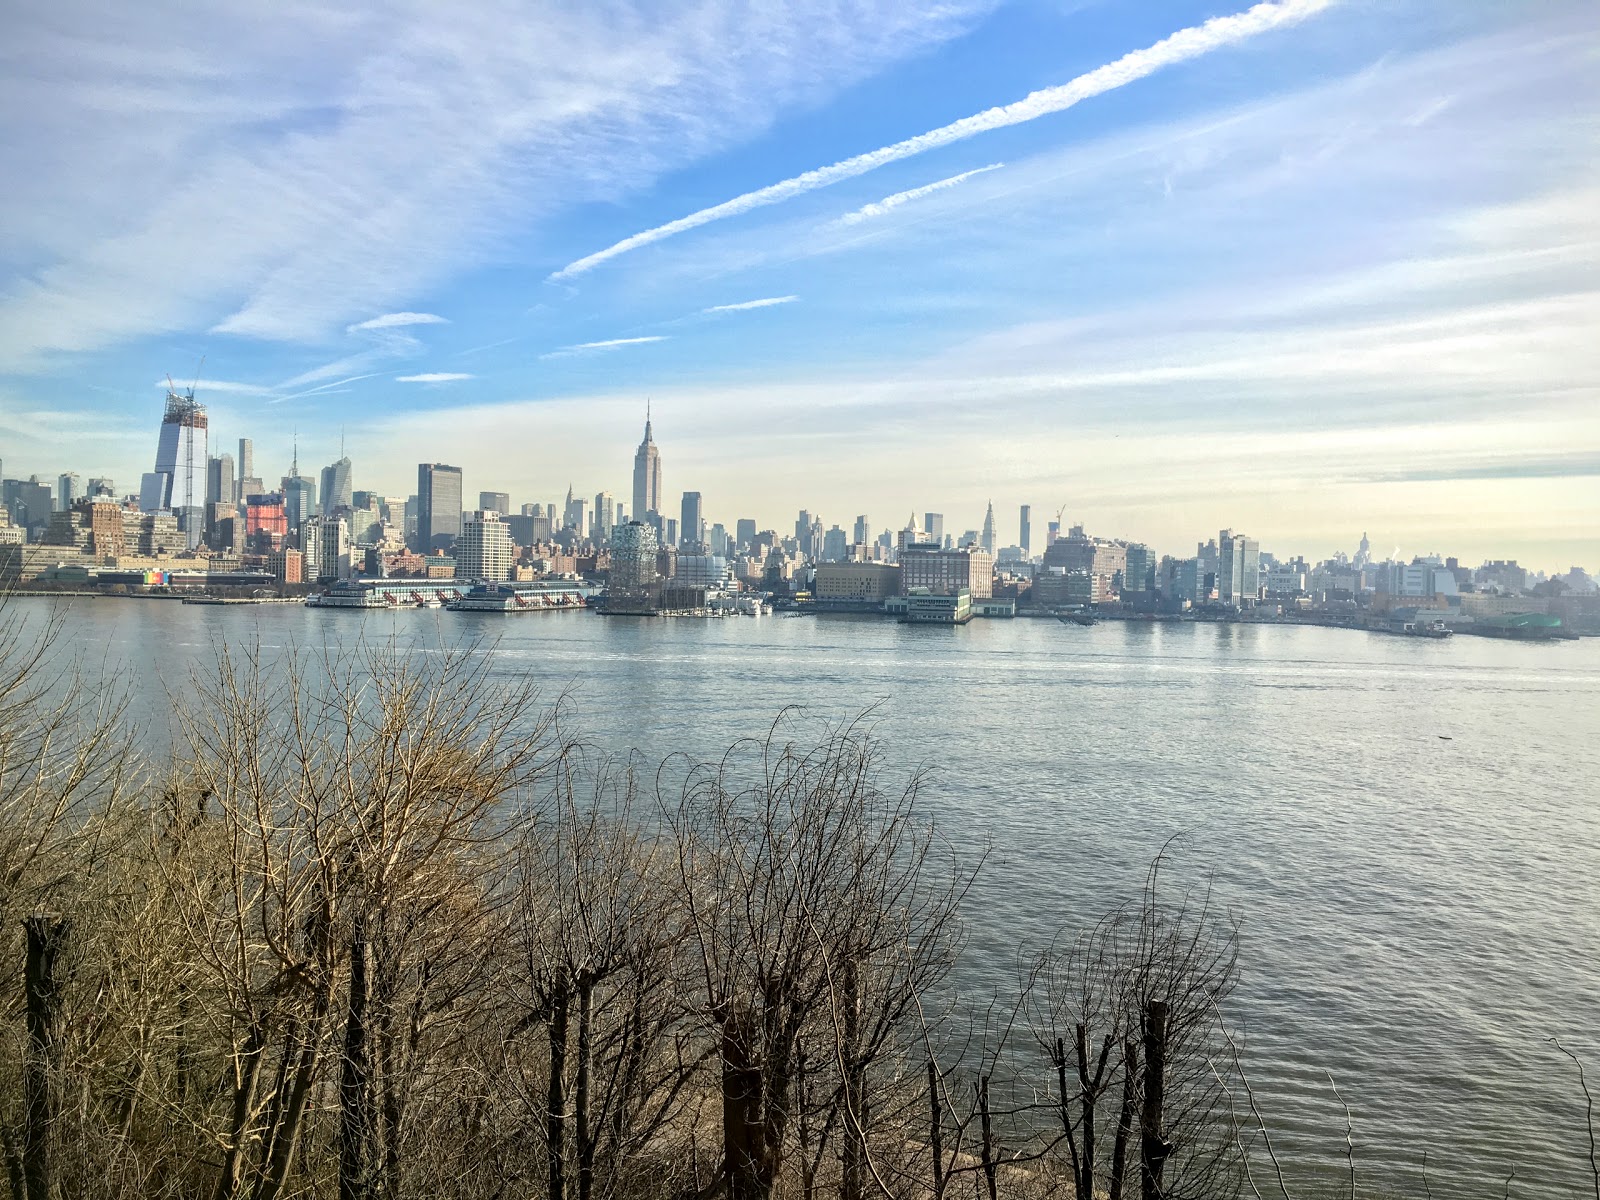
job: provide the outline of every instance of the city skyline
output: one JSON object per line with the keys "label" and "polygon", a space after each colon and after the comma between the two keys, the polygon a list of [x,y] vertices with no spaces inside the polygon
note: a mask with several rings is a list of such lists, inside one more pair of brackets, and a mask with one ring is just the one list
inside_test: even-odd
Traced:
{"label": "city skyline", "polygon": [[[1591,332],[1600,321],[1600,195],[1589,128],[1600,107],[1591,61],[1600,18],[1577,2],[1528,10],[1404,2],[1382,8],[1308,1],[1258,6],[863,5],[833,24],[802,5],[779,27],[736,28],[710,3],[693,18],[550,16],[554,63],[518,13],[486,9],[457,25],[461,62],[421,55],[434,15],[336,23],[300,15],[263,30],[244,11],[219,8],[177,31],[158,9],[119,14],[101,28],[71,6],[21,17],[10,54],[31,65],[0,122],[30,167],[1,203],[12,247],[0,261],[0,453],[8,476],[109,476],[135,492],[169,372],[209,407],[213,451],[250,437],[269,483],[287,461],[297,427],[311,476],[333,462],[342,425],[357,487],[401,493],[419,461],[460,463],[466,486],[548,503],[567,490],[629,496],[625,469],[647,398],[665,438],[667,512],[696,489],[709,520],[753,515],[767,528],[808,507],[846,528],[862,512],[889,528],[910,508],[943,510],[957,531],[978,527],[991,497],[1005,545],[1021,503],[1107,533],[1177,549],[1207,529],[1246,528],[1266,546],[1323,556],[1366,527],[1383,551],[1517,558],[1548,572],[1600,564],[1600,359]],[[510,131],[463,145],[471,73]],[[374,64],[392,67],[409,90],[383,93]],[[315,35],[324,58],[301,64],[295,52]]]}

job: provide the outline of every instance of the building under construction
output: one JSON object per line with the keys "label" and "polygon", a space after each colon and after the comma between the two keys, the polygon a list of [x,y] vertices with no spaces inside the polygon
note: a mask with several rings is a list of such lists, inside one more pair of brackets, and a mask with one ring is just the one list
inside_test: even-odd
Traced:
{"label": "building under construction", "polygon": [[190,550],[200,543],[204,530],[204,511],[208,456],[208,421],[205,408],[195,400],[193,387],[185,395],[168,388],[154,471],[143,475],[140,492],[140,507],[144,512],[169,511],[175,515]]}

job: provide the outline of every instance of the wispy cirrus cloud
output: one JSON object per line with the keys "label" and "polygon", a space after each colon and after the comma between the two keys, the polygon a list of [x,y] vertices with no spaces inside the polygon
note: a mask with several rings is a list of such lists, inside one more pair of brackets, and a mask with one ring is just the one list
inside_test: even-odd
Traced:
{"label": "wispy cirrus cloud", "polygon": [[625,338],[611,339],[570,345],[541,355],[540,359],[552,359],[594,352],[605,351],[630,346],[657,343],[669,340],[668,335],[653,335]]}
{"label": "wispy cirrus cloud", "polygon": [[[565,6],[530,22],[518,0],[486,0],[463,13],[401,3],[338,13],[300,4],[268,16],[246,5],[203,6],[178,21],[141,5],[107,11],[88,0],[62,0],[48,9],[19,11],[1,48],[0,141],[12,171],[0,202],[7,245],[0,259],[0,370],[37,370],[58,358],[150,335],[190,330],[276,341],[315,341],[348,325],[404,329],[362,314],[387,313],[442,279],[483,263],[512,237],[577,204],[638,190],[663,173],[760,134],[779,114],[820,102],[893,63],[964,32],[990,0],[860,0],[844,8],[819,0],[750,11],[736,0],[703,0],[679,13],[639,5]],[[96,181],[118,178],[114,197]]]}
{"label": "wispy cirrus cloud", "polygon": [[1158,42],[1077,77],[1067,83],[1037,91],[1009,105],[994,107],[916,136],[818,168],[630,236],[606,248],[573,261],[549,277],[553,282],[573,278],[625,253],[699,227],[789,199],[968,138],[1063,111],[1083,101],[1147,77],[1156,71],[1304,20],[1331,7],[1336,0],[1269,0],[1245,11],[1185,28]]}
{"label": "wispy cirrus cloud", "polygon": [[154,382],[154,386],[163,390],[173,385],[180,391],[185,391],[192,386],[197,393],[206,392],[245,395],[270,395],[276,390],[269,386],[234,381],[207,379],[198,379],[190,381],[180,381],[176,383],[165,377]]}
{"label": "wispy cirrus cloud", "polygon": [[797,302],[801,298],[797,295],[785,295],[712,306],[700,310],[700,315],[708,315],[753,310]]}
{"label": "wispy cirrus cloud", "polygon": [[421,325],[442,324],[449,323],[447,318],[435,314],[419,312],[396,312],[382,315],[365,321],[347,326],[346,333],[352,333],[399,328]]}
{"label": "wispy cirrus cloud", "polygon": [[407,383],[438,384],[465,381],[474,379],[475,375],[468,373],[437,372],[439,373],[426,373],[396,377],[396,382]]}
{"label": "wispy cirrus cloud", "polygon": [[847,225],[854,224],[883,215],[905,204],[958,185],[975,176],[1001,169],[1005,164],[997,163],[968,171],[925,185],[893,194],[875,202],[870,203],[839,218],[839,223]]}

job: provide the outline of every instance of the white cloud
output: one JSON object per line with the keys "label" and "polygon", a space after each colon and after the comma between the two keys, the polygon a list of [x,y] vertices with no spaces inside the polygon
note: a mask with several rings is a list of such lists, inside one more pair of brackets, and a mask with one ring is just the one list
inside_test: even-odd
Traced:
{"label": "white cloud", "polygon": [[701,315],[746,311],[797,302],[800,298],[796,295],[784,295],[728,304],[716,305],[701,310]]}
{"label": "white cloud", "polygon": [[144,335],[211,327],[219,333],[282,340],[315,340],[392,306],[503,248],[508,237],[572,205],[636,190],[662,173],[752,137],[787,110],[820,102],[887,64],[961,31],[984,0],[862,0],[844,9],[822,0],[752,10],[734,0],[703,0],[666,11],[623,4],[558,6],[531,16],[518,0],[485,0],[466,9],[390,2],[336,12],[314,4],[198,6],[183,11],[64,0],[13,14],[0,56],[0,132],[8,183],[0,193],[0,225],[7,233],[0,278],[0,369],[36,369],[62,354],[94,350]]}
{"label": "white cloud", "polygon": [[379,316],[365,321],[347,326],[346,333],[352,333],[374,330],[382,330],[419,325],[449,323],[446,318],[434,314],[417,312],[397,312]]}
{"label": "white cloud", "polygon": [[543,359],[551,359],[589,352],[614,349],[622,347],[662,342],[669,339],[666,335],[645,336],[613,339],[583,343],[567,346],[539,356]]}
{"label": "white cloud", "polygon": [[1004,164],[997,163],[972,170],[922,186],[896,193],[862,207],[839,218],[841,224],[853,224],[883,215],[907,203],[955,186],[975,176],[1000,169]]}
{"label": "white cloud", "polygon": [[713,222],[732,217],[870,172],[882,166],[985,133],[1063,111],[1083,101],[1144,78],[1161,69],[1305,19],[1330,7],[1335,0],[1272,0],[1233,15],[1212,18],[1055,87],[1038,90],[1012,104],[995,107],[922,134],[805,173],[627,237],[606,248],[569,263],[549,278],[556,280],[572,278],[622,254]]}
{"label": "white cloud", "polygon": [[270,395],[275,390],[268,386],[240,382],[209,379],[186,380],[173,382],[166,378],[155,381],[154,386],[164,390],[173,385],[179,392],[185,392],[192,386],[198,395],[205,392],[247,395]]}
{"label": "white cloud", "polygon": [[409,383],[437,384],[470,380],[476,376],[466,373],[426,373],[420,374],[396,377],[396,382]]}

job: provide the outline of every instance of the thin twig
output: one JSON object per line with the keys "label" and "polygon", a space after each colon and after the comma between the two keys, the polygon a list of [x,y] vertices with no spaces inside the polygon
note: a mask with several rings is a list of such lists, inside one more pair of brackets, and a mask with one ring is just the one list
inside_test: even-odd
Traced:
{"label": "thin twig", "polygon": [[1587,1087],[1583,1064],[1576,1055],[1562,1046],[1557,1038],[1553,1037],[1548,1039],[1562,1053],[1572,1060],[1577,1067],[1580,1086],[1586,1100],[1586,1124],[1589,1141],[1589,1161],[1596,1200],[1600,1200],[1600,1162],[1597,1162],[1593,1114],[1593,1099]]}
{"label": "thin twig", "polygon": [[1351,1114],[1348,1104],[1344,1101],[1330,1070],[1327,1074],[1335,1095],[1344,1110],[1346,1118],[1346,1129],[1345,1133],[1346,1153],[1349,1174],[1350,1200],[1355,1200],[1356,1193],[1355,1178],[1355,1162],[1353,1153],[1352,1120]]}

